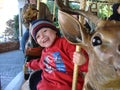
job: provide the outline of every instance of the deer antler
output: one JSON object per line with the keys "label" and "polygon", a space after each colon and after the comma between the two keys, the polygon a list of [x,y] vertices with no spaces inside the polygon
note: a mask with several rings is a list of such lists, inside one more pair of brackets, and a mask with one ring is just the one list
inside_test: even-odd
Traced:
{"label": "deer antler", "polygon": [[60,10],[68,13],[71,14],[81,15],[85,17],[91,21],[96,25],[98,23],[99,19],[98,17],[91,12],[86,11],[78,9],[73,9],[67,6],[65,6],[61,0],[56,0],[56,4],[57,2],[58,7]]}

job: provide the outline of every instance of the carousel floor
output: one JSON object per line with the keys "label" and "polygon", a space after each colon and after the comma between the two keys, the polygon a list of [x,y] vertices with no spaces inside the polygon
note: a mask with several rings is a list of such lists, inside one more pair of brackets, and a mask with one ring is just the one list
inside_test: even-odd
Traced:
{"label": "carousel floor", "polygon": [[[0,53],[0,76],[1,86],[0,90],[5,90],[5,89],[12,80],[23,70],[24,59],[24,55],[22,51],[20,50],[16,50],[12,51],[3,53]],[[8,89],[10,90],[10,88]]]}

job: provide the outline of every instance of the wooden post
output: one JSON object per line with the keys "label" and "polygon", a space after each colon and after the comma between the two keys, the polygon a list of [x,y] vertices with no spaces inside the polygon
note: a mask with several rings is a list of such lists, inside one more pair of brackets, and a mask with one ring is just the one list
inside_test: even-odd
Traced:
{"label": "wooden post", "polygon": [[53,13],[52,21],[54,21],[55,15],[56,11],[55,13],[56,7],[55,0],[54,1]]}
{"label": "wooden post", "polygon": [[[72,90],[76,90],[77,86],[78,74],[78,65],[76,64],[75,63],[74,68],[73,79],[72,86]],[[79,52],[80,50],[80,46],[76,45],[76,51]]]}
{"label": "wooden post", "polygon": [[[79,0],[80,2],[80,8],[81,10],[85,10],[86,4],[86,0]],[[79,20],[83,25],[85,21],[84,22],[84,17],[83,16],[79,16]]]}
{"label": "wooden post", "polygon": [[37,0],[37,10],[39,10],[39,11],[37,15],[37,19],[39,19],[40,15],[39,12],[40,14],[40,0]]}
{"label": "wooden post", "polygon": [[[73,79],[72,86],[72,90],[77,90],[77,86],[78,76],[78,65],[75,64],[74,66]],[[81,0],[81,4],[80,2],[81,6],[81,9],[85,10],[86,2],[86,0]],[[76,45],[76,51],[79,52],[80,52],[80,48],[82,48],[78,45]],[[78,19],[81,21],[79,22],[84,23],[84,18],[82,17]]]}

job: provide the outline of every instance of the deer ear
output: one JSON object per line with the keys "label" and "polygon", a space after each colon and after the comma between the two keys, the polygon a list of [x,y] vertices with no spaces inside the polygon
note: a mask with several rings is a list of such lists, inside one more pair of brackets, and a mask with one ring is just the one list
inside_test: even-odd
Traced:
{"label": "deer ear", "polygon": [[63,34],[66,39],[70,42],[74,44],[81,44],[82,43],[83,37],[82,27],[78,20],[71,15],[68,14],[59,10],[58,13],[58,21]]}

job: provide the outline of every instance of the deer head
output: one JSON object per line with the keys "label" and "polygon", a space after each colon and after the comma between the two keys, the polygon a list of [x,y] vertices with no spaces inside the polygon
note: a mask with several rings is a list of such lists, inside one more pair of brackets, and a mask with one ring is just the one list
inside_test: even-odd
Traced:
{"label": "deer head", "polygon": [[[110,21],[106,20],[106,21],[103,20],[99,20],[98,17],[89,12],[78,10],[74,10],[67,7],[61,2],[60,1],[62,0],[56,0],[57,3],[59,7],[58,18],[61,30],[62,30],[63,34],[67,40],[71,43],[75,44],[80,45],[88,52],[89,56],[89,63],[88,72],[85,77],[85,81],[83,90],[120,90],[120,22],[118,21]],[[72,13],[76,14],[81,15],[93,21],[96,25],[96,27],[92,34],[86,32],[86,28],[76,19],[71,15]]]}

